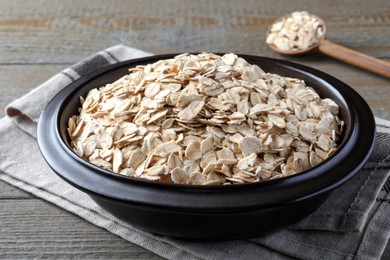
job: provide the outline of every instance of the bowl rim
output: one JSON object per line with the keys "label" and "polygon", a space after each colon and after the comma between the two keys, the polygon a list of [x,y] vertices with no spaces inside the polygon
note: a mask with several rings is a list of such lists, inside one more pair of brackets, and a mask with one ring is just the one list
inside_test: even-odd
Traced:
{"label": "bowl rim", "polygon": [[[317,81],[330,87],[342,98],[348,108],[351,120],[351,125],[349,131],[337,150],[322,163],[306,171],[293,175],[263,182],[244,184],[209,186],[170,184],[126,177],[100,168],[90,163],[76,154],[63,140],[61,134],[61,111],[69,99],[74,98],[75,93],[89,83],[113,71],[138,65],[152,63],[161,59],[172,58],[178,54],[165,54],[129,60],[107,66],[92,72],[71,83],[56,95],[49,103],[40,117],[38,124],[38,145],[45,159],[51,168],[62,178],[74,186],[90,194],[138,204],[159,205],[170,207],[213,210],[222,209],[231,209],[269,206],[275,203],[281,203],[334,189],[349,179],[363,166],[372,150],[375,136],[375,122],[371,110],[362,97],[348,85],[325,73],[309,67],[287,61],[258,56],[244,55],[237,55],[247,60],[270,63],[296,73],[312,77]],[[319,183],[314,179],[335,168],[334,163],[347,173],[339,174],[337,178],[326,178],[326,183]],[[340,159],[346,160],[351,151],[357,152],[359,160],[355,160],[346,166],[340,163]],[[288,196],[277,195],[276,189],[289,189]],[[365,136],[365,142],[357,141],[360,136]],[[65,159],[62,164],[54,157]],[[364,115],[364,128],[362,120],[358,115]],[[164,194],[161,199],[156,199],[156,196]],[[262,196],[274,196],[275,198],[266,198]],[[243,196],[249,200],[242,200]],[[308,190],[302,192],[302,188]],[[50,130],[46,129],[49,124]]]}

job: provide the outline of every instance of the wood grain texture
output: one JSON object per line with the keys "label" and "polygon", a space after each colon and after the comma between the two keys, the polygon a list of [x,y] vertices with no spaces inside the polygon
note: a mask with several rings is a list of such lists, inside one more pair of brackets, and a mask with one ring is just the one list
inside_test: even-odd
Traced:
{"label": "wood grain texture", "polygon": [[[0,181],[0,205],[1,207],[1,202],[2,200],[15,199],[28,199],[35,198],[34,196],[28,193],[14,187],[2,181]],[[1,170],[0,173],[1,174],[2,174]]]}
{"label": "wood grain texture", "polygon": [[0,259],[20,259],[31,258],[40,259],[44,258],[49,259],[68,259],[72,258],[95,259],[106,259],[110,258],[121,259],[161,259],[161,258],[122,239],[93,225],[86,224],[84,220],[46,202],[41,200],[31,198],[29,199],[2,199],[0,205],[0,221],[1,225],[0,248]]}
{"label": "wood grain texture", "polygon": [[69,66],[69,64],[37,64],[33,65],[17,64],[2,64],[0,67],[0,116],[1,117],[5,116],[4,110],[5,106],[14,100],[24,95],[63,69]]}
{"label": "wood grain texture", "polygon": [[[390,104],[389,100],[390,80],[319,54],[301,57],[285,57],[272,52],[265,44],[265,31],[274,19],[296,10],[306,10],[320,16],[326,21],[328,30],[327,39],[360,52],[382,59],[390,61],[390,5],[387,0],[366,1],[360,0],[290,1],[224,0],[220,1],[166,0],[134,0],[130,1],[114,0],[109,1],[75,0],[60,1],[42,0],[27,1],[21,0],[2,0],[0,6],[0,116],[4,116],[4,107],[10,102],[28,92],[62,69],[97,51],[115,44],[123,44],[155,53],[193,52],[197,51],[230,52],[258,55],[286,59],[316,68],[332,75],[350,85],[366,99],[376,116],[390,119]],[[0,259],[50,258],[157,259],[155,255],[137,246],[127,242],[59,208],[0,181]]]}
{"label": "wood grain texture", "polygon": [[342,46],[331,42],[323,38],[320,42],[318,49],[321,53],[323,53],[329,56],[347,63],[358,67],[378,74],[385,77],[390,78],[390,64],[384,60],[378,59]]}
{"label": "wood grain texture", "polygon": [[190,51],[232,52],[272,56],[278,56],[270,52],[264,41],[266,29],[275,18],[297,9],[305,9],[321,16],[328,23],[328,38],[335,42],[379,58],[389,57],[388,48],[390,40],[390,8],[387,0],[367,1],[296,1],[288,4],[284,1],[263,1],[249,0],[238,3],[232,0],[212,1],[173,0],[169,1],[160,0],[150,1],[137,0],[131,2],[118,0],[93,2],[76,0],[58,1],[39,0],[33,1],[9,0],[2,2],[0,10],[0,63],[42,63],[75,62],[81,57],[114,44],[125,44],[155,53],[166,53]]}

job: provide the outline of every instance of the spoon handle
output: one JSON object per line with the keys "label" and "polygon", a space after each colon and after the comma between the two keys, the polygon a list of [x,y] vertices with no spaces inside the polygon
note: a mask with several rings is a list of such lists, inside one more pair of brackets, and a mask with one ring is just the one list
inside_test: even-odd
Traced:
{"label": "spoon handle", "polygon": [[323,39],[319,45],[319,51],[327,55],[332,57],[346,62],[356,66],[376,73],[386,77],[390,78],[390,63],[383,60],[380,60],[353,50],[331,42],[327,40]]}

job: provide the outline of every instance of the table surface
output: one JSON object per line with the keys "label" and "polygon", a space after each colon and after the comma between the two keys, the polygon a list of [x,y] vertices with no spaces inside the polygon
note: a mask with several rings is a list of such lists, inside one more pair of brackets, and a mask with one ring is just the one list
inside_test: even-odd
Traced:
{"label": "table surface", "polygon": [[[34,1],[2,0],[0,7],[0,116],[4,116],[4,107],[13,100],[25,94],[56,73],[86,56],[115,44],[123,44],[158,54],[167,53],[206,51],[213,52],[231,52],[281,58],[308,65],[328,73],[347,83],[365,98],[376,116],[390,119],[390,80],[359,69],[320,54],[302,57],[283,57],[272,52],[265,44],[265,32],[270,23],[278,17],[296,10],[307,10],[322,17],[328,25],[327,39],[374,57],[390,61],[390,4],[388,0],[368,1],[364,0],[288,1],[259,1],[254,0],[228,1],[195,1],[191,0],[155,1],[122,1],[118,0],[104,1],[81,0],[61,1],[39,0]],[[49,203],[0,181],[0,258],[61,258],[158,259],[161,258]]]}

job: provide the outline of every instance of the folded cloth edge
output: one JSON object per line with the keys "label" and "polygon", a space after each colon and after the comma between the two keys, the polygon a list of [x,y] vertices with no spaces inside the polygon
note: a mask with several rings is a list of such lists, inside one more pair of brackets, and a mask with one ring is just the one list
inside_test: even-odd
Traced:
{"label": "folded cloth edge", "polygon": [[[150,53],[123,45],[115,45],[91,55],[56,74],[48,80],[21,97],[11,102],[5,109],[5,113],[15,124],[18,127],[32,136],[36,138],[36,125],[40,115],[48,101],[57,94],[60,90],[79,78],[98,68],[126,60],[144,57],[153,55]],[[41,100],[46,100],[47,102],[42,103]]]}

